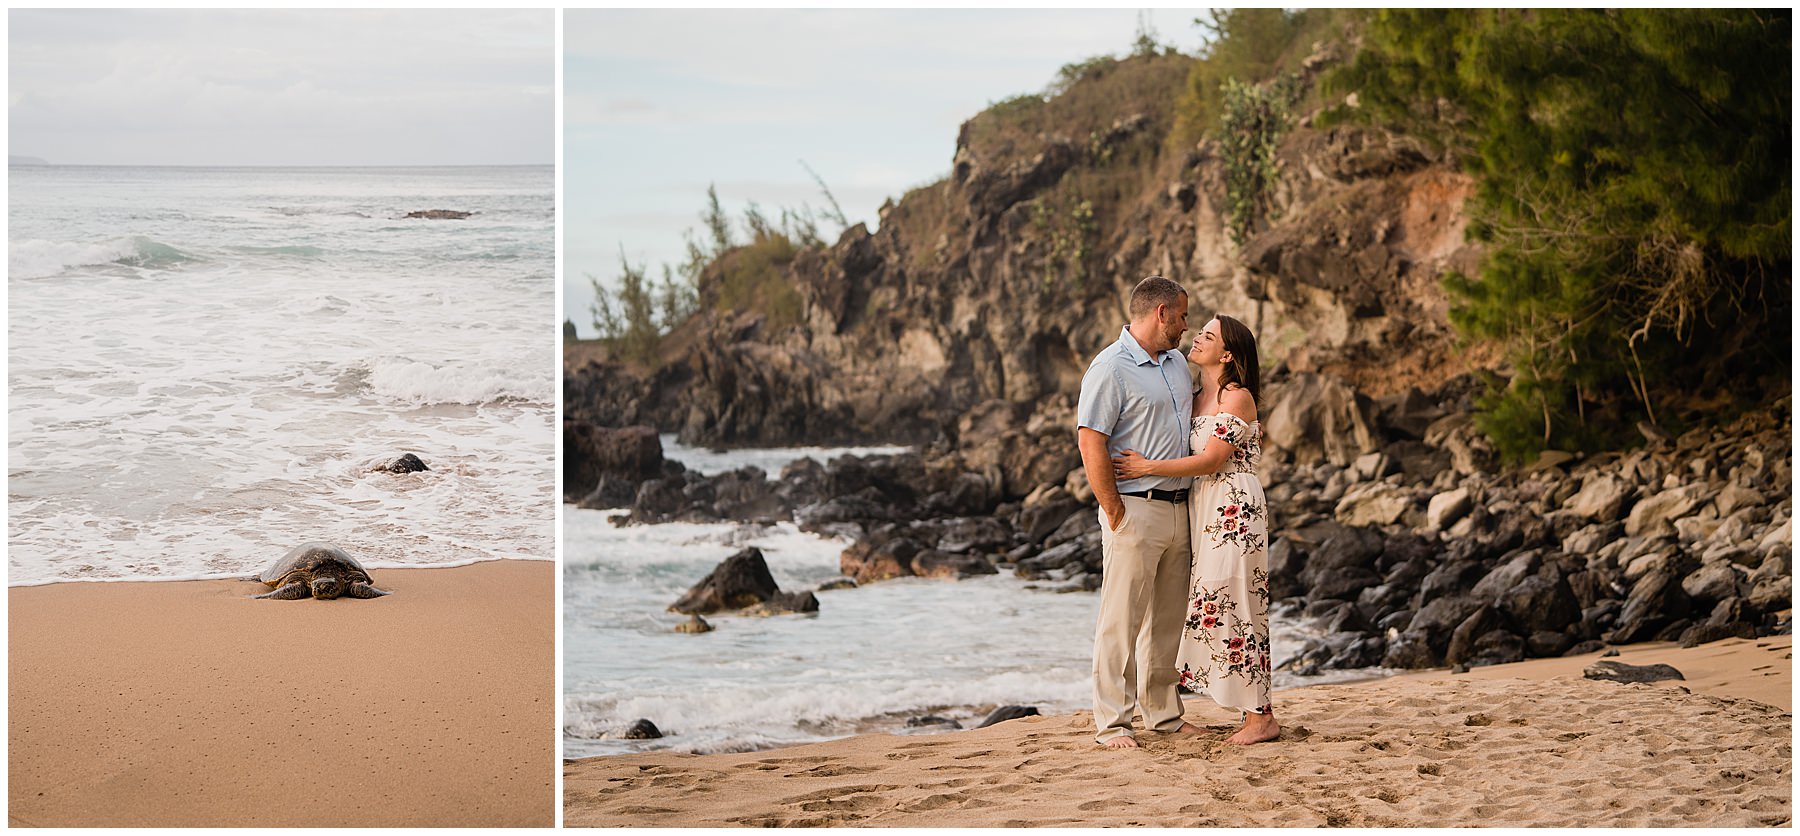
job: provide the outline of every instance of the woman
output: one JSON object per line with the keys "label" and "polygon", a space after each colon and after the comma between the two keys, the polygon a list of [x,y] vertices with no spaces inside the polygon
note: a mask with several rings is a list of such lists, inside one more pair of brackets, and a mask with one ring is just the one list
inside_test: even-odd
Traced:
{"label": "woman", "polygon": [[1277,739],[1280,729],[1272,710],[1266,505],[1256,469],[1260,456],[1261,427],[1257,419],[1258,365],[1254,334],[1238,320],[1221,314],[1203,326],[1187,356],[1200,370],[1200,390],[1195,396],[1190,444],[1195,455],[1173,460],[1148,460],[1130,449],[1113,460],[1118,478],[1148,475],[1196,477],[1189,499],[1189,519],[1193,549],[1189,610],[1179,663],[1181,683],[1193,690],[1203,689],[1218,704],[1244,712],[1244,723],[1226,742],[1248,744]]}

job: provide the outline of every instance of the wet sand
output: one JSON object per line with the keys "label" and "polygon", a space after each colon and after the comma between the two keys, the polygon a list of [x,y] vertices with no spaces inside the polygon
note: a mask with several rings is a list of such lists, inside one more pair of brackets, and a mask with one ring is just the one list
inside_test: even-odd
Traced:
{"label": "wet sand", "polygon": [[375,584],[396,594],[373,600],[257,601],[246,598],[269,588],[247,581],[71,583],[9,589],[9,822],[16,826],[552,826],[555,800],[554,563],[508,560],[447,569],[376,570]]}
{"label": "wet sand", "polygon": [[1285,733],[1275,742],[1243,748],[1222,743],[1239,719],[1203,697],[1188,700],[1188,718],[1206,729],[1201,735],[1141,734],[1142,749],[1114,751],[1095,746],[1090,713],[1025,718],[977,730],[928,735],[869,735],[770,751],[702,756],[659,753],[591,758],[564,764],[565,823],[572,826],[1304,826],[1396,827],[1401,826],[1788,826],[1791,822],[1791,635],[1680,648],[1664,644],[1624,647],[1620,662],[1666,662],[1683,671],[1688,681],[1633,685],[1587,680],[1580,673],[1597,655],[1479,668],[1468,674],[1434,672],[1278,692],[1274,698]]}

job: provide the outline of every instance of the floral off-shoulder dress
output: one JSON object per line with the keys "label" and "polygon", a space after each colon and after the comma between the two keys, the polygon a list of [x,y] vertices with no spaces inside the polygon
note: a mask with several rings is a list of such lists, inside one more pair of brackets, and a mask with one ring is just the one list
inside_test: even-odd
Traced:
{"label": "floral off-shoulder dress", "polygon": [[1189,509],[1193,555],[1188,612],[1177,664],[1182,685],[1194,691],[1204,691],[1221,706],[1258,714],[1271,711],[1270,610],[1267,506],[1256,470],[1261,454],[1261,422],[1247,424],[1235,415],[1224,413],[1193,418],[1191,444],[1197,454],[1214,438],[1222,439],[1234,446],[1230,459],[1215,475],[1196,477],[1190,494]]}

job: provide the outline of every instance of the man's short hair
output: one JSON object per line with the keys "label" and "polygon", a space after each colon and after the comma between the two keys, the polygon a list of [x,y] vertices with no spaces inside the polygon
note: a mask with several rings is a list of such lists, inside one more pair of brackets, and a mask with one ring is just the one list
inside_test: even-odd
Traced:
{"label": "man's short hair", "polygon": [[1131,319],[1136,320],[1152,312],[1159,305],[1175,306],[1181,296],[1187,295],[1185,291],[1179,284],[1160,276],[1152,275],[1140,281],[1132,292],[1129,303],[1129,315]]}

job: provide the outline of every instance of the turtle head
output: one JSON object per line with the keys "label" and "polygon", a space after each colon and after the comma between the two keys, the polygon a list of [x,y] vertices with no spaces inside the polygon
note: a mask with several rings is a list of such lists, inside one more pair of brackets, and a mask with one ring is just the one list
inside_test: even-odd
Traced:
{"label": "turtle head", "polygon": [[321,600],[330,600],[338,597],[346,591],[347,586],[342,579],[334,575],[321,575],[313,578],[310,583],[310,587],[313,598]]}

